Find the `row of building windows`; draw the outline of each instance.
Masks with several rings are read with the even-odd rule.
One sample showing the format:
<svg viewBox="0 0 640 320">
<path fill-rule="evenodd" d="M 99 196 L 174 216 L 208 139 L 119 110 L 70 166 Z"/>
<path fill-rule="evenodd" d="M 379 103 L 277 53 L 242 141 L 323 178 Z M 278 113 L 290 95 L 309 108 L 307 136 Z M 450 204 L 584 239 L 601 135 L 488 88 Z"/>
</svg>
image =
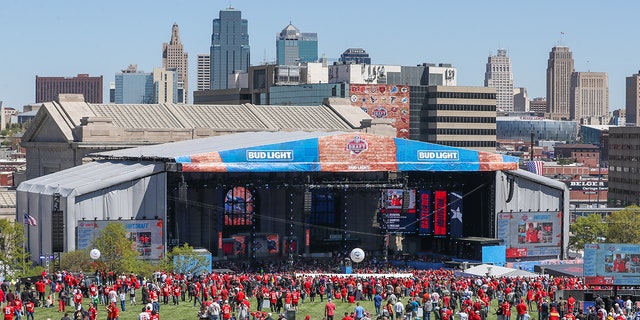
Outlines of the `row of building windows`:
<svg viewBox="0 0 640 320">
<path fill-rule="evenodd" d="M 474 105 L 452 104 L 439 104 L 437 105 L 429 105 L 426 107 L 430 110 L 447 111 L 485 111 L 489 112 L 491 111 L 496 112 L 496 105 Z"/>
<path fill-rule="evenodd" d="M 610 144 L 610 149 L 617 150 L 638 150 L 640 149 L 640 145 L 621 144 Z M 636 138 L 636 139 L 640 139 L 640 138 Z"/>
<path fill-rule="evenodd" d="M 496 135 L 496 129 L 428 129 L 426 134 L 433 135 L 488 135 Z"/>
<path fill-rule="evenodd" d="M 440 144 L 455 147 L 471 148 L 486 147 L 495 147 L 496 145 L 496 141 L 446 141 L 438 140 L 437 143 Z"/>
<path fill-rule="evenodd" d="M 475 117 L 453 116 L 438 116 L 436 117 L 426 117 L 426 121 L 430 123 L 438 122 L 443 123 L 496 123 L 496 117 Z"/>
<path fill-rule="evenodd" d="M 483 99 L 492 100 L 496 99 L 496 93 L 490 93 L 468 92 L 430 92 L 426 94 L 428 99 L 439 98 L 463 99 Z"/>
</svg>

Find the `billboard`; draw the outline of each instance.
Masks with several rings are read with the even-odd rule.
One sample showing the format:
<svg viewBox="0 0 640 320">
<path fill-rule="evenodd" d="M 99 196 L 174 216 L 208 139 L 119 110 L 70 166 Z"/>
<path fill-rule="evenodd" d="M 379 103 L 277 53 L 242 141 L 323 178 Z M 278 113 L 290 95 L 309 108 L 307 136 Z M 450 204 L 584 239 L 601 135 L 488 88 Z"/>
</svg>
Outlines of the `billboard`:
<svg viewBox="0 0 640 320">
<path fill-rule="evenodd" d="M 434 191 L 434 236 L 447 236 L 447 191 L 441 190 Z"/>
<path fill-rule="evenodd" d="M 390 189 L 383 189 L 382 192 L 383 206 L 382 204 L 381 212 L 386 220 L 387 230 L 390 233 L 397 233 L 412 234 L 416 232 L 417 228 L 416 195 L 416 190 Z"/>
<path fill-rule="evenodd" d="M 640 244 L 602 244 L 589 244 L 585 245 L 584 256 L 584 275 L 586 284 L 595 285 L 640 285 Z"/>
<path fill-rule="evenodd" d="M 420 201 L 420 209 L 418 227 L 418 235 L 431 235 L 431 209 L 430 211 L 431 205 L 430 201 L 431 197 L 431 191 L 427 190 L 421 190 L 419 199 Z"/>
<path fill-rule="evenodd" d="M 360 108 L 376 119 L 392 119 L 392 125 L 396 130 L 396 137 L 409 139 L 409 101 L 410 97 L 409 92 L 409 86 L 397 85 L 373 84 L 350 84 L 350 97 L 352 105 Z"/>
<path fill-rule="evenodd" d="M 562 211 L 544 211 L 542 212 L 519 212 L 499 213 L 497 221 L 497 238 L 502 239 L 507 247 L 506 252 L 507 258 L 515 258 L 541 256 L 556 256 L 561 254 L 562 233 Z"/>
<path fill-rule="evenodd" d="M 133 241 L 135 249 L 140 253 L 140 258 L 154 260 L 161 259 L 164 253 L 163 226 L 163 220 L 99 220 L 87 221 L 81 220 L 77 222 L 77 232 L 76 236 L 77 242 L 77 249 L 82 250 L 88 249 L 92 246 L 95 239 L 99 236 L 102 229 L 110 223 L 118 223 L 123 224 L 127 232 L 127 237 Z"/>
</svg>

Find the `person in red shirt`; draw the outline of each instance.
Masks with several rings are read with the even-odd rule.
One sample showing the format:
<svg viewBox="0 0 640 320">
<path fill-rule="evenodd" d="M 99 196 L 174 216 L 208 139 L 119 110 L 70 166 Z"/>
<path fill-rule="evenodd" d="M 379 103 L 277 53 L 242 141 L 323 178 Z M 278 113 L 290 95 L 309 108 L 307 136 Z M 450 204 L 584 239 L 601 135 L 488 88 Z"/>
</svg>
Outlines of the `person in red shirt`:
<svg viewBox="0 0 640 320">
<path fill-rule="evenodd" d="M 175 305 L 179 305 L 179 299 L 181 295 L 181 289 L 179 285 L 177 284 L 172 287 L 173 291 L 173 304 Z"/>
<path fill-rule="evenodd" d="M 229 320 L 231 317 L 231 313 L 232 309 L 227 300 L 225 300 L 223 305 L 221 308 L 222 319 L 225 320 Z"/>
<path fill-rule="evenodd" d="M 34 302 L 30 300 L 29 299 L 25 305 L 26 317 L 27 320 L 32 319 L 30 320 L 34 320 L 35 306 Z"/>
<path fill-rule="evenodd" d="M 527 311 L 527 307 L 523 299 L 520 299 L 520 301 L 516 306 L 517 315 L 516 320 L 523 320 L 524 316 L 525 315 Z"/>
<path fill-rule="evenodd" d="M 90 302 L 89 305 L 88 313 L 89 317 L 89 320 L 96 320 L 97 318 L 97 308 L 95 304 L 96 303 Z"/>
<path fill-rule="evenodd" d="M 18 315 L 18 319 L 22 319 L 21 318 L 23 314 L 23 303 L 17 295 L 15 299 L 13 302 L 14 313 L 17 315 Z"/>
<path fill-rule="evenodd" d="M 325 315 L 327 319 L 328 320 L 334 320 L 335 311 L 336 309 L 336 305 L 333 303 L 331 298 L 329 298 L 328 301 L 325 306 Z"/>
<path fill-rule="evenodd" d="M 7 304 L 3 309 L 4 316 L 4 320 L 13 320 L 15 311 L 13 306 L 9 304 Z"/>
<path fill-rule="evenodd" d="M 119 316 L 119 310 L 116 304 L 117 303 L 111 302 L 107 307 L 107 320 L 117 320 Z"/>
</svg>

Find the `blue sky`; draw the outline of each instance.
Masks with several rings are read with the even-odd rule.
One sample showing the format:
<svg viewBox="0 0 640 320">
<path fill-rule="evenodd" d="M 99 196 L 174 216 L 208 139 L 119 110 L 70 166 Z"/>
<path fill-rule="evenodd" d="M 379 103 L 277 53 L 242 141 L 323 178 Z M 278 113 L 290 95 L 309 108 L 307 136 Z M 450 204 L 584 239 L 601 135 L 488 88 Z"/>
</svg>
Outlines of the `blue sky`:
<svg viewBox="0 0 640 320">
<path fill-rule="evenodd" d="M 243 0 L 221 1 L 187 0 L 183 1 L 145 0 L 81 1 L 20 0 L 3 2 L 0 11 L 3 45 L 0 49 L 0 99 L 8 106 L 19 108 L 35 101 L 35 76 L 74 76 L 79 73 L 105 77 L 105 103 L 108 102 L 108 83 L 114 81 L 115 74 L 130 64 L 137 64 L 139 69 L 148 72 L 161 65 L 162 43 L 170 41 L 171 25 L 178 22 L 182 42 L 190 56 L 190 88 L 196 88 L 196 54 L 209 52 L 212 21 L 222 9 L 231 6 L 242 11 L 243 18 L 248 18 L 252 65 L 275 60 L 275 36 L 291 21 L 303 32 L 317 32 L 319 39 L 319 54 L 335 59 L 348 47 L 362 47 L 371 55 L 373 64 L 415 65 L 424 62 L 453 64 L 458 70 L 458 85 L 482 86 L 487 57 L 503 47 L 511 59 L 516 87 L 526 87 L 531 98 L 545 96 L 546 69 L 549 52 L 554 45 L 567 45 L 573 53 L 576 71 L 608 72 L 611 109 L 624 108 L 625 78 L 640 71 L 640 44 L 638 40 L 640 1 L 617 0 L 607 1 L 548 1 L 500 1 L 496 0 L 440 1 L 415 0 L 397 1 L 371 1 Z"/>
</svg>

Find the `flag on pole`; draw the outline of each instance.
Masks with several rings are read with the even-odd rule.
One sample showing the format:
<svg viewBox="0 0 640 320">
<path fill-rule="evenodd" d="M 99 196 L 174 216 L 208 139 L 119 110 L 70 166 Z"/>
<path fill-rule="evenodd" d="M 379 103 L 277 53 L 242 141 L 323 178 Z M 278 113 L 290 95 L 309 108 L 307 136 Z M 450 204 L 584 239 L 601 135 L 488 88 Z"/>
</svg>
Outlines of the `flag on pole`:
<svg viewBox="0 0 640 320">
<path fill-rule="evenodd" d="M 36 219 L 27 213 L 25 213 L 24 216 L 24 223 L 31 226 L 37 226 L 37 222 Z"/>
<path fill-rule="evenodd" d="M 544 161 L 526 161 L 525 163 L 527 170 L 527 171 L 540 175 L 544 176 Z"/>
</svg>

